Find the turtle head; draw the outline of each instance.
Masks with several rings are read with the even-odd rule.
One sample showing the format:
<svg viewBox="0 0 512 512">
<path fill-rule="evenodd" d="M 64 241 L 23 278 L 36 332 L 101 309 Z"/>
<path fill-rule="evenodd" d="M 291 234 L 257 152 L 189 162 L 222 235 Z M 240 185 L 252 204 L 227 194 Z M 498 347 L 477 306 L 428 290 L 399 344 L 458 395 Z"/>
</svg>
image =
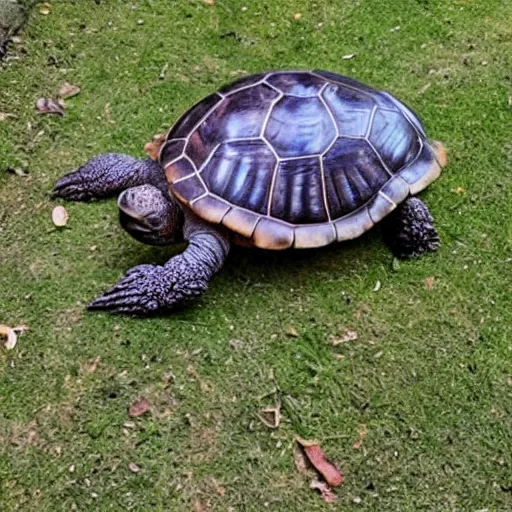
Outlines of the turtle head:
<svg viewBox="0 0 512 512">
<path fill-rule="evenodd" d="M 168 195 L 164 194 L 159 188 L 149 184 L 130 188 L 122 192 L 117 200 L 120 213 L 120 223 L 125 230 L 138 241 L 151 245 L 165 245 L 182 240 L 182 212 L 176 201 Z"/>
</svg>

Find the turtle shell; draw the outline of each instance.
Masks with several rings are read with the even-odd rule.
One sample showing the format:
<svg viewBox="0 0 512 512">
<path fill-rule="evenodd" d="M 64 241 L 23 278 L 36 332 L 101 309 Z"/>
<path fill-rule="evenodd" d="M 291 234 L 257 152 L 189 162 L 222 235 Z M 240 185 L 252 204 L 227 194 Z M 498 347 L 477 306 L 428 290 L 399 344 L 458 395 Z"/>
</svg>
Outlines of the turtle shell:
<svg viewBox="0 0 512 512">
<path fill-rule="evenodd" d="M 347 77 L 324 71 L 279 71 L 246 76 L 208 96 L 187 111 L 168 132 L 160 149 L 159 159 L 165 171 L 172 193 L 199 216 L 209 222 L 222 224 L 242 237 L 243 241 L 267 249 L 304 248 L 317 247 L 359 236 L 388 214 L 409 195 L 422 190 L 440 174 L 440 168 L 433 145 L 427 142 L 424 128 L 415 114 L 390 94 L 376 90 Z"/>
</svg>

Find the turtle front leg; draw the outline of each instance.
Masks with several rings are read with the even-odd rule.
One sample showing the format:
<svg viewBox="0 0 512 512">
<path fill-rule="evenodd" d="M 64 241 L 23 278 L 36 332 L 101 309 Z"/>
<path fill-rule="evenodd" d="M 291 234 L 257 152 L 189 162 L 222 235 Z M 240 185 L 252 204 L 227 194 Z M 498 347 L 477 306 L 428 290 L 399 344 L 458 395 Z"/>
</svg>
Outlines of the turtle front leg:
<svg viewBox="0 0 512 512">
<path fill-rule="evenodd" d="M 111 197 L 128 188 L 146 183 L 153 183 L 166 180 L 160 165 L 149 158 L 140 160 L 128 155 L 112 153 L 106 153 L 92 158 L 84 165 L 60 178 L 56 183 L 53 190 L 53 196 L 76 201 L 86 201 Z"/>
<path fill-rule="evenodd" d="M 436 229 L 433 224 L 434 220 L 427 207 L 418 197 L 411 197 L 399 205 L 383 222 L 383 228 L 385 240 L 397 258 L 410 258 L 422 255 L 423 253 L 436 251 L 439 247 L 440 243 L 439 236 Z"/>
<path fill-rule="evenodd" d="M 212 276 L 219 271 L 228 255 L 230 246 L 227 235 L 219 229 L 205 223 L 187 212 L 184 232 L 185 238 L 190 243 L 185 251 L 169 260 L 164 266 L 140 265 L 133 268 L 112 288 L 89 304 L 88 310 L 104 310 L 116 313 L 136 314 L 140 315 L 162 313 L 171 310 L 187 301 L 204 293 Z"/>
</svg>

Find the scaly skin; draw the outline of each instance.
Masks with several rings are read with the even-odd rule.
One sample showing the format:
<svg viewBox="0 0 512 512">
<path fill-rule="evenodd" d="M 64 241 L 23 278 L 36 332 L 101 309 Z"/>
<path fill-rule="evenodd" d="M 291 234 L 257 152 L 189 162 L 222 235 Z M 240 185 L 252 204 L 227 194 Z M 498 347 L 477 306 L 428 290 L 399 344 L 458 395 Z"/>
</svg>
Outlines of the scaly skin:
<svg viewBox="0 0 512 512">
<path fill-rule="evenodd" d="M 148 265 L 140 265 L 131 269 L 121 280 L 104 294 L 89 304 L 88 309 L 140 315 L 164 313 L 204 293 L 212 276 L 220 270 L 229 252 L 230 244 L 226 233 L 206 223 L 191 213 L 186 212 L 184 235 L 189 244 L 184 252 L 170 259 L 164 266 Z"/>
<path fill-rule="evenodd" d="M 87 201 L 111 197 L 128 188 L 149 183 L 154 184 L 168 195 L 168 188 L 163 171 L 158 163 L 148 158 L 140 160 L 128 155 L 113 153 L 105 153 L 92 158 L 80 168 L 61 177 L 54 185 L 53 196 L 76 201 Z"/>
<path fill-rule="evenodd" d="M 433 224 L 434 221 L 426 205 L 417 197 L 411 197 L 402 203 L 383 221 L 382 225 L 385 239 L 396 257 L 403 258 L 410 258 L 419 256 L 427 252 L 431 252 L 435 251 L 439 248 L 440 242 L 437 231 Z"/>
</svg>

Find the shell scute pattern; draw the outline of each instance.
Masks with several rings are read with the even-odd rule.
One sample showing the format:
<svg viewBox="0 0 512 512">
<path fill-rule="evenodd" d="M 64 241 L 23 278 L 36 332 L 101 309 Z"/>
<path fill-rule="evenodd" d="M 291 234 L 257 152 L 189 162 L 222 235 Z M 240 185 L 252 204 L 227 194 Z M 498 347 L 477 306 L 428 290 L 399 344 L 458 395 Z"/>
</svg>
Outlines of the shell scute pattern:
<svg viewBox="0 0 512 512">
<path fill-rule="evenodd" d="M 429 145 L 425 143 L 425 134 L 421 123 L 414 113 L 388 93 L 377 91 L 350 78 L 323 71 L 292 71 L 264 73 L 244 77 L 212 94 L 185 113 L 170 131 L 159 155 L 172 191 L 205 220 L 222 224 L 263 248 L 315 247 L 356 237 L 369 229 L 410 194 L 420 190 L 438 176 L 432 168 L 435 158 Z"/>
</svg>

